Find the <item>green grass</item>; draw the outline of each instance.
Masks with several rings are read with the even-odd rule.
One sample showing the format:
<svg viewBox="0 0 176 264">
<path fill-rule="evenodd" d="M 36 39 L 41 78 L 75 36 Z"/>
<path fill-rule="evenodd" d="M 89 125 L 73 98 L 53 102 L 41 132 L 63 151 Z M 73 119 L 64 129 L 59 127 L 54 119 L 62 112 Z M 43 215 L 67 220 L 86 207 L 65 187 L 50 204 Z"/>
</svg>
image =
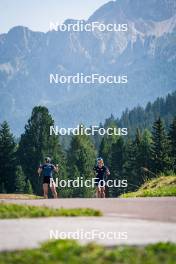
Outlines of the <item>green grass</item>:
<svg viewBox="0 0 176 264">
<path fill-rule="evenodd" d="M 162 176 L 148 181 L 140 187 L 138 191 L 134 192 L 128 193 L 121 195 L 122 198 L 139 197 L 157 197 L 172 196 L 176 196 L 176 176 Z"/>
<path fill-rule="evenodd" d="M 0 219 L 18 218 L 43 217 L 62 216 L 101 216 L 101 212 L 97 210 L 86 208 L 65 209 L 64 208 L 54 209 L 46 207 L 23 205 L 11 204 L 3 203 L 4 202 L 0 203 Z"/>
<path fill-rule="evenodd" d="M 73 264 L 95 264 L 93 263 L 100 264 L 161 264 L 175 264 L 176 254 L 176 244 L 166 243 L 159 243 L 154 245 L 150 245 L 145 247 L 123 246 L 119 246 L 115 248 L 107 248 L 93 244 L 85 245 L 81 245 L 74 241 L 70 240 L 55 240 L 57 241 L 48 242 L 42 245 L 40 248 L 36 249 L 24 250 L 12 252 L 6 252 L 0 253 L 0 264 L 37 264 L 66 264 L 64 263 Z"/>
<path fill-rule="evenodd" d="M 17 193 L 11 194 L 6 194 L 0 193 L 0 199 L 10 199 L 25 200 L 30 200 L 39 199 L 43 199 L 43 197 L 41 196 L 39 196 L 31 194 L 15 194 Z"/>
</svg>

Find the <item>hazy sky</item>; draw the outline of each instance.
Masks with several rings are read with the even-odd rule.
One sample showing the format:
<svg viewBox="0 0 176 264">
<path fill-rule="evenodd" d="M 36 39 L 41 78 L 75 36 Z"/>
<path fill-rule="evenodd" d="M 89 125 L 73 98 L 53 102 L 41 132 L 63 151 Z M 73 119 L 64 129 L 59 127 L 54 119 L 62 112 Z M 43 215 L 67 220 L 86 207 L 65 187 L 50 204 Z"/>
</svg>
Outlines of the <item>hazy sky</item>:
<svg viewBox="0 0 176 264">
<path fill-rule="evenodd" d="M 52 22 L 57 22 L 62 23 L 65 19 L 70 18 L 82 19 L 86 19 L 98 8 L 102 5 L 110 1 L 111 0 L 0 0 L 0 33 L 5 33 L 11 28 L 15 26 L 20 25 L 26 26 L 33 30 L 39 31 L 43 31 L 45 32 L 49 30 L 49 24 L 52 20 Z"/>
</svg>

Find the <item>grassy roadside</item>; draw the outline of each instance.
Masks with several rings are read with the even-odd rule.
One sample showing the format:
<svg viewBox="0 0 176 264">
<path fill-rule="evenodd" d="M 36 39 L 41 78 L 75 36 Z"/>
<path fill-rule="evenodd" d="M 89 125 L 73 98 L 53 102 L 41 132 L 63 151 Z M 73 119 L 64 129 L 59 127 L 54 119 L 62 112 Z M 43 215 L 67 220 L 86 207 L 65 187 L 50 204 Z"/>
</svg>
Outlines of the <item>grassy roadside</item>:
<svg viewBox="0 0 176 264">
<path fill-rule="evenodd" d="M 174 264 L 176 257 L 176 244 L 166 243 L 161 243 L 144 247 L 126 246 L 119 246 L 115 248 L 107 248 L 93 244 L 85 245 L 81 245 L 74 241 L 70 240 L 62 240 L 58 241 L 54 241 L 45 243 L 41 247 L 37 249 L 23 250 L 12 252 L 6 252 L 0 253 L 0 264 L 18 264 L 16 263 L 24 264 L 35 263 L 46 264 L 44 263 L 51 264 L 65 263 L 80 264 L 84 263 L 86 264 L 90 264 L 94 263 L 99 264 L 112 264 L 116 263 L 123 264 L 162 264 Z"/>
<path fill-rule="evenodd" d="M 146 182 L 145 184 L 140 187 L 138 191 L 124 194 L 119 197 L 125 198 L 136 197 L 157 197 L 172 196 L 176 196 L 176 176 L 162 176 L 157 178 L 156 178 Z"/>
<path fill-rule="evenodd" d="M 6 194 L 0 193 L 0 199 L 11 199 L 24 200 L 28 200 L 39 199 L 43 199 L 43 197 L 41 196 L 26 194 Z"/>
<path fill-rule="evenodd" d="M 54 209 L 46 207 L 33 206 L 27 205 L 8 204 L 4 202 L 0 203 L 0 219 L 5 219 L 20 218 L 24 218 L 43 217 L 62 216 L 101 216 L 101 212 L 97 210 L 86 208 L 65 209 L 64 208 Z"/>
</svg>

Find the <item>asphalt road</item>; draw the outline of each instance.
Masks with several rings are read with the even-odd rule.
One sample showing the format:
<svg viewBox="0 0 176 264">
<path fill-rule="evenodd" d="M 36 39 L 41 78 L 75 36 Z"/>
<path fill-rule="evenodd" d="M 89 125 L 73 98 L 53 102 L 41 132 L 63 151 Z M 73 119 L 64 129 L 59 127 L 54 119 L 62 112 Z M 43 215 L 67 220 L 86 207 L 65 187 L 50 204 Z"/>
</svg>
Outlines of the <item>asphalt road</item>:
<svg viewBox="0 0 176 264">
<path fill-rule="evenodd" d="M 159 242 L 176 242 L 176 198 L 169 198 L 152 198 L 118 199 L 84 199 L 30 200 L 7 200 L 4 202 L 9 202 L 21 204 L 29 204 L 38 206 L 43 205 L 55 208 L 63 207 L 67 208 L 86 207 L 98 209 L 102 211 L 104 215 L 103 217 L 55 217 L 49 218 L 0 220 L 0 250 L 10 250 L 36 247 L 41 243 L 51 238 L 56 239 L 60 237 L 65 238 L 73 238 L 77 239 L 82 243 L 86 243 L 93 241 L 108 246 L 114 246 L 119 244 L 138 245 L 144 245 Z"/>
<path fill-rule="evenodd" d="M 88 199 L 84 198 L 84 199 L 77 198 L 71 199 L 50 199 L 28 200 L 23 200 L 5 199 L 7 200 L 0 199 L 0 201 L 15 203 L 20 204 L 28 204 L 38 206 L 46 206 L 54 208 L 58 208 L 62 207 L 67 208 L 85 208 L 85 207 L 97 209 L 103 212 L 104 216 L 115 216 L 120 217 L 142 219 L 158 221 L 167 222 L 176 222 L 176 197 L 156 197 L 154 198 L 128 198 L 98 199 L 94 198 Z"/>
</svg>

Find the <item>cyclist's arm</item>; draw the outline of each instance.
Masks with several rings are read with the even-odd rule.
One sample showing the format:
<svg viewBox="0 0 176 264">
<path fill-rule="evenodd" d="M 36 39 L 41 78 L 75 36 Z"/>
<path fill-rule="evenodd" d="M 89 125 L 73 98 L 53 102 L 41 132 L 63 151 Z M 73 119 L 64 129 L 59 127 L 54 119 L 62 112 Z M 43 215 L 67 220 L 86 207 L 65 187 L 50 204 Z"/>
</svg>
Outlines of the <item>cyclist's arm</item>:
<svg viewBox="0 0 176 264">
<path fill-rule="evenodd" d="M 59 171 L 59 167 L 57 163 L 56 167 L 55 165 L 54 168 L 53 168 L 55 172 L 58 172 Z"/>
<path fill-rule="evenodd" d="M 42 167 L 40 167 L 39 166 L 38 171 L 39 177 L 42 171 Z"/>
<path fill-rule="evenodd" d="M 109 176 L 110 174 L 110 172 L 108 168 L 106 168 L 106 175 Z"/>
</svg>

